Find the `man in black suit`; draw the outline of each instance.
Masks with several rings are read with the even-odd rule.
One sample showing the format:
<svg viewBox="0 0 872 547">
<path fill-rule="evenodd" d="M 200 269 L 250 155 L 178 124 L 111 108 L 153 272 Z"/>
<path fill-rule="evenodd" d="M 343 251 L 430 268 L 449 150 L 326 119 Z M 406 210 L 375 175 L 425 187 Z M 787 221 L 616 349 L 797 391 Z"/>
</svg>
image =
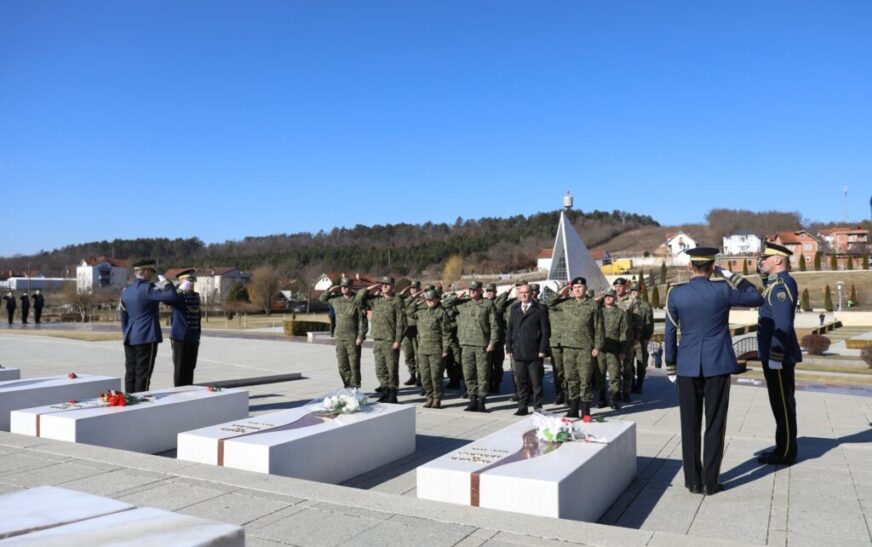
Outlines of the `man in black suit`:
<svg viewBox="0 0 872 547">
<path fill-rule="evenodd" d="M 515 415 L 522 416 L 528 414 L 528 405 L 532 389 L 534 411 L 542 408 L 543 400 L 543 389 L 542 384 L 544 373 L 543 361 L 548 351 L 550 332 L 547 310 L 544 305 L 533 299 L 531 285 L 523 284 L 516 291 L 518 302 L 513 306 L 507 323 L 506 342 L 506 354 L 516 362 L 516 374 L 519 385 L 519 405 Z"/>
</svg>

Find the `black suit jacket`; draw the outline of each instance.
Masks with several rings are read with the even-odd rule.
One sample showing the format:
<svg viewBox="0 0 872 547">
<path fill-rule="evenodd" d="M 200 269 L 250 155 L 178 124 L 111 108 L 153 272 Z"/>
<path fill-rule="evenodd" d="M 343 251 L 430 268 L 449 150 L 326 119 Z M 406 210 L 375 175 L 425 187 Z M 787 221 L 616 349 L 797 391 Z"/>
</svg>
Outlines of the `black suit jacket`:
<svg viewBox="0 0 872 547">
<path fill-rule="evenodd" d="M 536 301 L 532 301 L 527 313 L 523 313 L 521 304 L 517 303 L 512 306 L 507 324 L 506 339 L 506 352 L 513 354 L 513 359 L 521 361 L 531 361 L 540 359 L 539 354 L 547 354 L 549 345 L 550 329 L 547 310 L 545 306 Z"/>
</svg>

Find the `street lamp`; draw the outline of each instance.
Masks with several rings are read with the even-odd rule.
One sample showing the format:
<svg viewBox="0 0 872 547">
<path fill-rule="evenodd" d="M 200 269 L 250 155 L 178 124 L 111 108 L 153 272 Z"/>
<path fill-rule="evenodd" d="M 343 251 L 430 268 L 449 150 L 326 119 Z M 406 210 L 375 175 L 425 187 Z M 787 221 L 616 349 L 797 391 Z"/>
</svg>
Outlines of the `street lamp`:
<svg viewBox="0 0 872 547">
<path fill-rule="evenodd" d="M 840 312 L 842 311 L 842 307 L 843 295 L 845 284 L 843 281 L 837 281 L 836 286 L 838 294 L 838 311 Z"/>
</svg>

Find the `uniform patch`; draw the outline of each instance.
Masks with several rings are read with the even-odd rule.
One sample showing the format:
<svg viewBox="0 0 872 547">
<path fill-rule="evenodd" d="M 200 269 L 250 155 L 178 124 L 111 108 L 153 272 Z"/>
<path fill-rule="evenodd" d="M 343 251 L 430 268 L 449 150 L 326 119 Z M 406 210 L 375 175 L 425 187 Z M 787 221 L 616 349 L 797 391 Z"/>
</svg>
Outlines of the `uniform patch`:
<svg viewBox="0 0 872 547">
<path fill-rule="evenodd" d="M 781 301 L 787 300 L 786 299 L 786 293 L 782 292 L 777 294 L 777 298 Z"/>
</svg>

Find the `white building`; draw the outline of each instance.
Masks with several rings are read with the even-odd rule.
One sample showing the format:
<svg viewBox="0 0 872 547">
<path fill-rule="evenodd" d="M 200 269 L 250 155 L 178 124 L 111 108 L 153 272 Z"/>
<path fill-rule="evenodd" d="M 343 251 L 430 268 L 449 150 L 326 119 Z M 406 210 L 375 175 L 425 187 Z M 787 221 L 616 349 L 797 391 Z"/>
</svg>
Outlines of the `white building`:
<svg viewBox="0 0 872 547">
<path fill-rule="evenodd" d="M 541 249 L 537 256 L 537 267 L 538 271 L 550 271 L 553 259 L 553 249 L 549 248 L 547 249 Z"/>
<path fill-rule="evenodd" d="M 670 255 L 675 256 L 683 253 L 689 249 L 696 248 L 698 245 L 696 241 L 682 231 L 675 233 L 668 233 L 666 242 L 665 243 Z"/>
<path fill-rule="evenodd" d="M 762 241 L 760 237 L 747 230 L 743 230 L 723 237 L 723 255 L 745 255 L 759 253 L 762 247 Z"/>
<path fill-rule="evenodd" d="M 126 260 L 101 256 L 97 257 L 90 257 L 83 259 L 76 269 L 76 282 L 77 292 L 81 293 L 112 289 L 121 291 L 128 283 L 128 264 Z"/>
<path fill-rule="evenodd" d="M 249 280 L 250 276 L 246 273 L 241 272 L 238 268 L 226 267 L 217 267 L 213 268 L 197 268 L 196 273 L 196 291 L 200 294 L 202 299 L 207 303 L 223 302 L 230 290 L 235 284 L 240 283 L 246 284 Z"/>
</svg>

